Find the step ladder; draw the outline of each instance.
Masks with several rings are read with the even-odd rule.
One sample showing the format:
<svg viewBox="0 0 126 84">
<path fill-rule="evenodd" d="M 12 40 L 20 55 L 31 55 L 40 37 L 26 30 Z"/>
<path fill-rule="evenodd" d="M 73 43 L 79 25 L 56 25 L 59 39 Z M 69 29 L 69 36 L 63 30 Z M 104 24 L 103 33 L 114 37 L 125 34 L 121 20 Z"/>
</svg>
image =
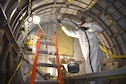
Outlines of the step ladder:
<svg viewBox="0 0 126 84">
<path fill-rule="evenodd" d="M 34 59 L 32 67 L 32 72 L 30 80 L 30 84 L 63 84 L 62 77 L 61 67 L 58 51 L 58 46 L 56 33 L 54 33 L 54 42 L 53 43 L 47 42 L 42 42 L 41 39 L 42 35 L 42 31 L 39 31 L 38 36 L 38 40 L 36 46 L 36 50 Z M 56 54 L 56 64 L 42 63 L 37 63 L 37 61 L 39 53 L 44 54 L 48 54 L 48 51 L 39 51 L 40 47 L 40 44 L 45 44 L 43 43 L 50 45 L 52 45 L 52 43 L 55 47 L 56 51 L 55 56 Z M 53 80 L 35 80 L 36 76 L 36 67 L 39 66 L 50 67 L 57 68 L 58 76 L 58 81 L 56 80 L 57 81 Z"/>
</svg>

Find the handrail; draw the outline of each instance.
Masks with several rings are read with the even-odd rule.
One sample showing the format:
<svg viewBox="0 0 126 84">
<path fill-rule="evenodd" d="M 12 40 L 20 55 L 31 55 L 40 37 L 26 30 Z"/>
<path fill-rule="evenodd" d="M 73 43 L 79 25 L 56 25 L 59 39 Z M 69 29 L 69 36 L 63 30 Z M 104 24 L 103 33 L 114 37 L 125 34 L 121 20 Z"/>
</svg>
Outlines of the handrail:
<svg viewBox="0 0 126 84">
<path fill-rule="evenodd" d="M 101 45 L 100 46 L 101 50 L 105 53 L 112 58 L 116 58 L 114 59 L 119 58 L 126 58 L 126 55 L 115 55 L 111 53 L 107 50 Z"/>
</svg>

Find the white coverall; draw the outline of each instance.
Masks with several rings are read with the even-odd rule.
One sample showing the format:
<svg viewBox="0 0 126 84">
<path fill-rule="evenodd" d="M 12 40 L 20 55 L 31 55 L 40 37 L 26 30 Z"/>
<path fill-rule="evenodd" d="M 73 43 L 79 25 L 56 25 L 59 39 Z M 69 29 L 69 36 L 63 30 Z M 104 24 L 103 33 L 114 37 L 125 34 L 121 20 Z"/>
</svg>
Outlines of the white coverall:
<svg viewBox="0 0 126 84">
<path fill-rule="evenodd" d="M 90 44 L 90 53 L 91 65 L 90 67 L 89 54 L 89 45 L 85 32 L 80 29 L 74 30 L 70 30 L 66 29 L 63 25 L 62 28 L 62 30 L 69 36 L 74 37 L 79 39 L 79 41 L 82 53 L 84 57 L 85 61 L 85 65 L 86 73 L 92 73 L 91 67 L 92 65 L 93 71 L 94 72 L 100 72 L 101 70 L 101 56 L 100 58 L 101 52 L 99 51 L 101 51 L 99 47 L 98 40 L 95 34 L 95 32 L 102 32 L 103 30 L 102 28 L 94 23 L 85 23 L 81 26 L 83 27 L 87 27 L 90 29 L 86 30 L 86 31 Z"/>
</svg>

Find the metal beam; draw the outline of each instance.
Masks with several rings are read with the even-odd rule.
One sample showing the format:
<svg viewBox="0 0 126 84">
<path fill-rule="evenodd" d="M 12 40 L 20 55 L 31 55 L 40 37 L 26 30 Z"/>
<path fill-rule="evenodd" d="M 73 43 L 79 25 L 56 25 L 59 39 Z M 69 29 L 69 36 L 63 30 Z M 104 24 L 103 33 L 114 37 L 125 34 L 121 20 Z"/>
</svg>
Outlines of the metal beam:
<svg viewBox="0 0 126 84">
<path fill-rule="evenodd" d="M 126 66 L 124 67 L 112 70 L 99 72 L 87 74 L 79 76 L 76 76 L 72 77 L 74 76 L 65 78 L 66 79 L 70 79 L 68 80 L 73 79 L 89 79 L 101 77 L 109 77 L 116 76 L 125 75 L 126 78 Z"/>
</svg>

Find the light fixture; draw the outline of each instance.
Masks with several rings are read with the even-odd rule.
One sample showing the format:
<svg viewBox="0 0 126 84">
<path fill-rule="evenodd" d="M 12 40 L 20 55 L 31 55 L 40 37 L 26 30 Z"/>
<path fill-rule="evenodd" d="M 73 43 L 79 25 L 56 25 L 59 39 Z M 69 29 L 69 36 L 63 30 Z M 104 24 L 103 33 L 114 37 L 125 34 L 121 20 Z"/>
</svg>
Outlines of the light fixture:
<svg viewBox="0 0 126 84">
<path fill-rule="evenodd" d="M 35 24 L 39 24 L 40 22 L 40 17 L 36 16 L 33 16 L 33 23 Z"/>
<path fill-rule="evenodd" d="M 44 32 L 40 24 L 40 17 L 39 17 L 35 15 L 33 17 L 33 22 L 34 24 L 38 24 L 39 27 L 42 32 L 44 33 Z"/>
</svg>

